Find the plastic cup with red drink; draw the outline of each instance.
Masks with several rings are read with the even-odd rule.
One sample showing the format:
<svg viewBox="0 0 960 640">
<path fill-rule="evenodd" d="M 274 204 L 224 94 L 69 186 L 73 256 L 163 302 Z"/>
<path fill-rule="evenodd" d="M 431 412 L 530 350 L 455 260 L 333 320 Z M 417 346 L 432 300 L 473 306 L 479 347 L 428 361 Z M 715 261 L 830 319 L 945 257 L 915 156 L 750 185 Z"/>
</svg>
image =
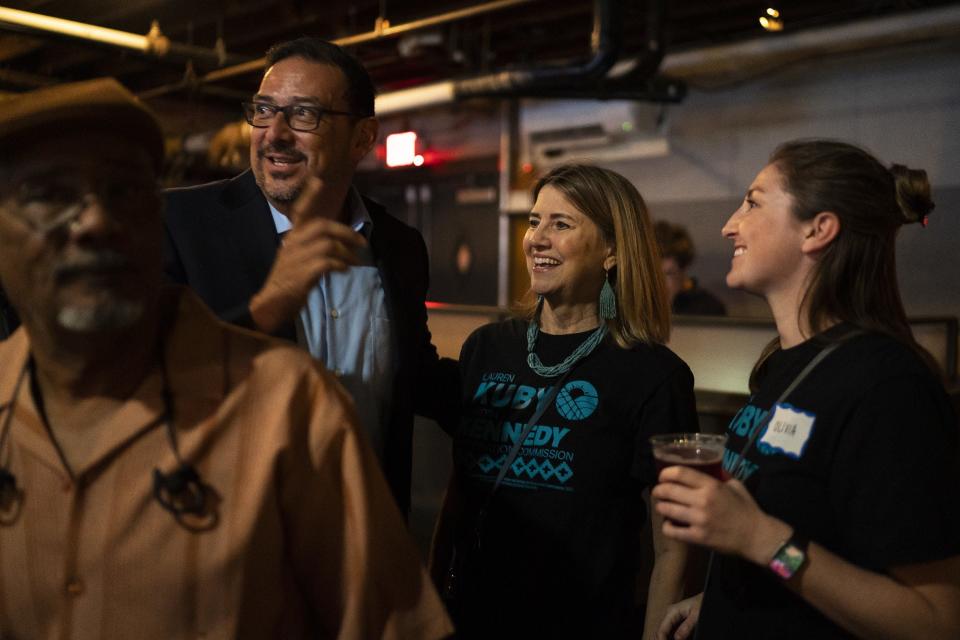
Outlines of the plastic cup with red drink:
<svg viewBox="0 0 960 640">
<path fill-rule="evenodd" d="M 710 475 L 719 480 L 725 480 L 727 477 L 722 467 L 724 450 L 727 438 L 726 434 L 682 433 L 674 433 L 652 436 L 650 440 L 658 473 L 668 466 L 685 466 Z"/>
</svg>

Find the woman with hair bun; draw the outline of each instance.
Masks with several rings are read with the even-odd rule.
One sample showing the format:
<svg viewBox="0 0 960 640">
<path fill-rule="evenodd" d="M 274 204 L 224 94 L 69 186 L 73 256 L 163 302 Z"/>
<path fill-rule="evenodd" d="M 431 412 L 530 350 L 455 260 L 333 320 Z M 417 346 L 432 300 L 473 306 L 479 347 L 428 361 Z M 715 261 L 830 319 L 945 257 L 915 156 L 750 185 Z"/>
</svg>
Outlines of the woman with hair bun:
<svg viewBox="0 0 960 640">
<path fill-rule="evenodd" d="M 957 419 L 930 357 L 914 342 L 897 287 L 894 244 L 900 225 L 925 221 L 933 208 L 925 172 L 895 165 L 888 170 L 864 150 L 833 140 L 801 140 L 780 146 L 750 187 L 742 204 L 722 229 L 734 248 L 727 284 L 763 296 L 771 307 L 779 335 L 764 351 L 751 376 L 751 399 L 730 423 L 724 469 L 733 479 L 721 482 L 688 468 L 667 467 L 653 491 L 667 537 L 714 550 L 705 593 L 672 607 L 659 629 L 659 638 L 688 638 L 696 626 L 699 639 L 748 638 L 960 638 L 960 535 Z"/>
</svg>

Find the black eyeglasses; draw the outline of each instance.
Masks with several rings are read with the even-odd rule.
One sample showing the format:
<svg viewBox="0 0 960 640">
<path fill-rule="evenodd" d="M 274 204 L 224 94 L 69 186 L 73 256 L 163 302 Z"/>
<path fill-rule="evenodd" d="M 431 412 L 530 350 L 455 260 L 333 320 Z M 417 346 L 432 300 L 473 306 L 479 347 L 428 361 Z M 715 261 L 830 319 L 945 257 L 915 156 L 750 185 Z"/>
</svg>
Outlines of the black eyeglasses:
<svg viewBox="0 0 960 640">
<path fill-rule="evenodd" d="M 290 128 L 296 131 L 311 131 L 316 129 L 325 116 L 332 115 L 355 117 L 363 117 L 353 113 L 306 105 L 293 104 L 281 107 L 273 104 L 261 102 L 242 102 L 246 120 L 252 127 L 265 128 L 270 126 L 278 113 L 283 113 Z"/>
</svg>

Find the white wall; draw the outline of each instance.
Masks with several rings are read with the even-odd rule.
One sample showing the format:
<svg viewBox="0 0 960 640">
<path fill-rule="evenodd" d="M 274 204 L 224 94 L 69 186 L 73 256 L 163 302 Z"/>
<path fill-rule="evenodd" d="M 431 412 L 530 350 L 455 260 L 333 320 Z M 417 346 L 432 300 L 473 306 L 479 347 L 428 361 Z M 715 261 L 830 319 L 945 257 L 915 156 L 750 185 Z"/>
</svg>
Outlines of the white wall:
<svg viewBox="0 0 960 640">
<path fill-rule="evenodd" d="M 686 101 L 670 108 L 672 155 L 668 158 L 619 163 L 615 167 L 631 177 L 652 202 L 685 201 L 740 196 L 776 144 L 799 136 L 839 137 L 866 147 L 883 159 L 926 168 L 934 184 L 960 187 L 960 41 L 808 62 L 733 88 L 707 93 L 692 87 Z"/>
<path fill-rule="evenodd" d="M 745 295 L 726 291 L 722 283 L 732 250 L 718 231 L 776 144 L 797 137 L 836 137 L 864 146 L 886 163 L 897 162 L 929 171 L 937 208 L 927 229 L 913 225 L 902 230 L 898 251 L 898 268 L 908 313 L 960 315 L 960 77 L 960 42 L 954 41 L 806 62 L 725 90 L 705 92 L 692 87 L 686 101 L 670 108 L 670 156 L 607 164 L 632 180 L 650 204 L 653 215 L 688 225 L 701 254 L 692 270 L 702 283 L 724 297 L 733 313 L 764 315 L 764 304 Z"/>
</svg>

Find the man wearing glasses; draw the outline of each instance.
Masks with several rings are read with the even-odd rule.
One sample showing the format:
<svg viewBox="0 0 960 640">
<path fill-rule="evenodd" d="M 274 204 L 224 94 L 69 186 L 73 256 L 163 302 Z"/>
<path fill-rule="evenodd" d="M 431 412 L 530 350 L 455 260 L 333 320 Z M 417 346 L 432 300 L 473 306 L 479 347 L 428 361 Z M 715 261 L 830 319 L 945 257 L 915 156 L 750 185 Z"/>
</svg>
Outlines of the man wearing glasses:
<svg viewBox="0 0 960 640">
<path fill-rule="evenodd" d="M 250 149 L 251 169 L 228 181 L 167 192 L 167 274 L 172 280 L 192 286 L 222 319 L 300 342 L 335 375 L 353 396 L 360 419 L 369 436 L 401 511 L 409 511 L 413 411 L 449 423 L 443 408 L 457 406 L 456 367 L 449 361 L 440 362 L 426 326 L 427 254 L 420 233 L 389 216 L 381 206 L 363 198 L 350 184 L 357 165 L 376 143 L 378 124 L 374 114 L 374 86 L 362 65 L 338 46 L 313 38 L 302 38 L 271 47 L 267 54 L 267 68 L 257 93 L 242 108 L 252 129 Z"/>
</svg>

